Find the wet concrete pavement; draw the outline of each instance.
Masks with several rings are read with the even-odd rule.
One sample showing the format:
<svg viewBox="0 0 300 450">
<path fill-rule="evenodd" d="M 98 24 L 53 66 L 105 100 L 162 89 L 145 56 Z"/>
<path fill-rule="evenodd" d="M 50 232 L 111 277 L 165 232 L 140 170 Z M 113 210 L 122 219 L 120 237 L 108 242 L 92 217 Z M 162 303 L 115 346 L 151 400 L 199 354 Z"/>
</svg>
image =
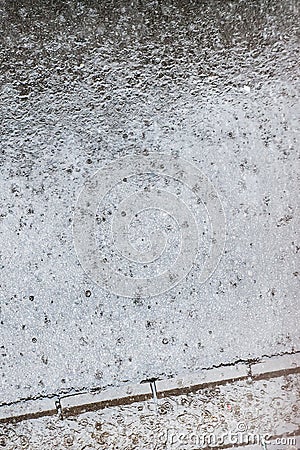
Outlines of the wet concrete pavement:
<svg viewBox="0 0 300 450">
<path fill-rule="evenodd" d="M 299 273 L 297 268 L 299 216 L 296 212 L 298 193 L 296 169 L 298 163 L 297 142 L 299 127 L 297 26 L 300 19 L 297 2 L 138 2 L 59 2 L 52 4 L 1 1 L 1 19 L 1 187 L 0 235 L 1 241 L 0 279 L 1 289 L 1 346 L 2 403 L 38 396 L 121 384 L 125 381 L 137 382 L 149 378 L 173 375 L 186 371 L 299 350 Z M 204 285 L 197 282 L 197 264 L 182 282 L 168 292 L 152 298 L 126 298 L 108 293 L 85 274 L 75 252 L 72 233 L 73 215 L 77 198 L 86 179 L 106 163 L 112 163 L 122 156 L 140 155 L 144 152 L 162 153 L 192 161 L 213 183 L 222 201 L 227 223 L 227 237 L 223 258 L 212 276 Z M 101 225 L 106 221 L 118 200 L 126 191 L 123 187 L 108 199 L 99 214 Z M 196 210 L 194 201 L 183 189 L 180 194 L 190 209 Z M 140 188 L 157 181 L 144 178 L 136 181 Z M 179 186 L 174 182 L 168 188 L 177 195 Z M 153 221 L 145 217 L 145 227 L 151 228 Z M 173 256 L 172 250 L 163 264 L 167 265 Z"/>
</svg>

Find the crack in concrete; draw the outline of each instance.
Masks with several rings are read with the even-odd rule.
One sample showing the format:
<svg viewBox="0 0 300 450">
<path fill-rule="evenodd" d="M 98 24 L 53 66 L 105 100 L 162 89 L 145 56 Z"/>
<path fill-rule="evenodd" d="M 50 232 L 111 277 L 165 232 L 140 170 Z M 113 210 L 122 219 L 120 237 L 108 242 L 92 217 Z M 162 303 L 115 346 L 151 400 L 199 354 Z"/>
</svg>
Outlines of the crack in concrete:
<svg viewBox="0 0 300 450">
<path fill-rule="evenodd" d="M 233 362 L 229 363 L 221 363 L 217 365 L 213 365 L 209 367 L 203 367 L 199 369 L 201 370 L 209 370 L 222 368 L 231 367 L 235 366 L 239 364 L 245 364 L 250 366 L 254 364 L 256 364 L 262 362 L 264 358 L 268 358 L 269 359 L 277 357 L 284 356 L 300 354 L 300 350 L 296 350 L 296 351 L 287 352 L 283 352 L 270 355 L 262 355 L 261 357 L 244 359 L 239 359 Z"/>
<path fill-rule="evenodd" d="M 262 377 L 267 378 L 278 376 L 284 372 L 292 372 L 299 371 L 299 368 L 274 371 L 271 373 L 262 374 L 253 376 L 251 368 L 253 364 L 261 363 L 265 358 L 270 359 L 283 356 L 294 355 L 300 354 L 300 351 L 285 352 L 269 355 L 263 355 L 257 358 L 240 359 L 230 363 L 222 363 L 218 365 L 213 365 L 210 367 L 201 368 L 201 371 L 210 371 L 210 370 L 237 366 L 239 364 L 244 364 L 248 366 L 249 370 L 248 375 L 250 378 L 257 379 Z M 23 398 L 16 401 L 4 403 L 0 404 L 0 407 L 17 406 L 22 403 L 26 402 L 43 400 L 48 399 L 55 399 L 55 406 L 59 417 L 63 419 L 63 413 L 60 401 L 60 399 L 68 394 L 71 396 L 89 392 L 92 393 L 96 393 L 101 392 L 110 388 L 118 388 L 118 386 L 109 385 L 104 387 L 91 389 L 85 388 L 78 389 L 72 388 L 56 393 L 45 395 L 41 395 L 27 398 Z M 157 402 L 158 395 L 156 385 L 156 381 L 163 380 L 169 380 L 174 379 L 177 375 L 171 377 L 163 378 L 162 376 L 146 379 L 137 384 L 149 383 L 151 389 L 153 400 Z M 183 393 L 187 390 L 192 391 L 200 387 L 195 385 L 195 386 L 183 387 L 176 389 L 176 395 L 180 395 L 181 391 Z M 201 386 L 212 385 L 216 385 L 231 382 L 233 381 L 227 378 L 224 382 L 220 380 L 213 382 L 205 382 L 201 384 Z M 0 422 L 4 421 L 16 420 L 16 417 L 12 418 L 8 417 L 8 418 L 0 420 Z M 34 418 L 43 412 L 30 414 Z M 28 414 L 25 415 L 27 420 L 27 418 Z M 127 380 L 123 385 L 129 381 Z M 20 415 L 19 417 L 25 417 Z"/>
</svg>

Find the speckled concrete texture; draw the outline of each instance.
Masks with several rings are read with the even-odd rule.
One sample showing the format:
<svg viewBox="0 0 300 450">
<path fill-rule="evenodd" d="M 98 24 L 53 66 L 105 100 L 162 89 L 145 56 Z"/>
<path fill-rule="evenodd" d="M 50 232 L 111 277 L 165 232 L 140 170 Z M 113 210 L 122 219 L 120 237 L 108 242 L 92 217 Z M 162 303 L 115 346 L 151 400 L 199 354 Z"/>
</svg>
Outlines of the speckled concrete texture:
<svg viewBox="0 0 300 450">
<path fill-rule="evenodd" d="M 299 350 L 299 270 L 297 266 L 299 247 L 299 215 L 296 210 L 299 194 L 297 137 L 299 132 L 298 48 L 297 33 L 299 18 L 298 3 L 292 0 L 268 2 L 116 1 L 112 2 L 72 1 L 51 3 L 1 0 L 1 119 L 0 190 L 1 375 L 2 379 L 1 402 L 103 386 L 115 386 L 125 381 L 137 382 L 148 378 L 172 375 L 201 368 Z M 83 271 L 74 249 L 72 231 L 74 207 L 83 185 L 99 168 L 124 156 L 139 155 L 146 151 L 178 156 L 193 163 L 212 181 L 222 201 L 227 223 L 227 241 L 222 259 L 209 282 L 197 284 L 197 266 L 178 286 L 154 298 L 130 299 L 108 293 L 92 281 Z M 114 201 L 126 192 L 121 188 L 111 196 L 99 211 L 99 221 L 103 224 L 113 211 Z M 139 179 L 135 181 L 142 189 L 150 180 Z M 151 228 L 154 218 L 147 217 L 144 225 Z M 174 183 L 169 189 L 176 194 L 178 186 Z M 188 193 L 180 193 L 189 205 Z"/>
</svg>

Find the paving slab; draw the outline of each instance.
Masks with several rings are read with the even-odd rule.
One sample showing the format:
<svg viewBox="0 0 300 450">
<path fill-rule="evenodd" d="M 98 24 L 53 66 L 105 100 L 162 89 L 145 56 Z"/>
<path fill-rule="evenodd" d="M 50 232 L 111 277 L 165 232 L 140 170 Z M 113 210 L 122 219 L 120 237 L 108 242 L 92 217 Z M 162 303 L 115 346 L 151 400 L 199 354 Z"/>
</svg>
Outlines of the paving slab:
<svg viewBox="0 0 300 450">
<path fill-rule="evenodd" d="M 198 386 L 211 385 L 229 382 L 229 381 L 248 378 L 249 374 L 249 366 L 245 364 L 237 364 L 237 365 L 218 368 L 191 373 L 187 373 L 170 379 L 160 380 L 155 382 L 158 399 L 169 395 L 172 393 L 193 390 Z"/>
<path fill-rule="evenodd" d="M 251 374 L 256 377 L 264 377 L 284 372 L 298 371 L 300 367 L 300 353 L 295 354 L 289 354 L 275 357 L 271 358 L 263 358 L 261 362 L 251 365 Z"/>
<path fill-rule="evenodd" d="M 62 395 L 170 377 L 241 361 L 248 361 L 299 350 L 299 245 L 298 182 L 296 172 L 298 162 L 299 108 L 297 76 L 299 5 L 294 0 L 266 2 L 196 2 L 68 1 L 61 3 L 7 1 L 0 2 L 1 64 L 0 236 L 1 334 L 1 404 L 48 395 Z M 86 213 L 86 224 L 91 220 L 90 207 L 98 208 L 94 214 L 96 250 L 88 245 L 78 258 L 72 229 L 80 229 L 80 238 L 90 238 L 87 226 L 73 219 Z M 123 175 L 100 202 L 101 180 L 92 176 L 110 165 L 111 176 Z M 123 157 L 137 158 L 155 155 L 156 171 L 143 173 L 140 166 L 120 166 Z M 120 273 L 132 287 L 132 279 L 148 280 L 130 296 L 125 281 L 123 295 L 113 292 Z M 199 174 L 198 183 L 187 186 L 189 172 L 179 170 L 178 161 L 187 161 Z M 77 202 L 84 186 L 92 195 L 80 210 Z M 174 273 L 170 270 L 182 248 L 187 267 L 181 262 Z M 210 264 L 210 277 L 205 283 L 201 277 L 207 260 L 219 264 Z M 200 244 L 194 261 L 187 250 L 195 251 L 195 223 Z M 118 228 L 133 219 L 126 237 Z M 112 271 L 114 278 L 100 276 L 105 267 Z M 144 203 L 144 210 L 135 217 L 133 208 Z M 158 243 L 165 252 L 156 260 Z M 158 157 L 171 163 L 158 167 Z M 177 164 L 177 178 L 168 173 Z M 135 258 L 128 257 L 128 241 Z M 226 227 L 219 220 L 224 212 Z M 226 233 L 225 249 L 219 254 Z M 98 187 L 100 205 L 95 205 Z M 110 230 L 119 230 L 113 240 Z M 147 287 L 151 296 L 141 296 Z"/>
<path fill-rule="evenodd" d="M 22 401 L 8 405 L 0 406 L 0 423 L 17 422 L 23 420 L 37 418 L 39 417 L 57 415 L 58 413 L 58 409 L 59 399 L 54 397 L 50 398 L 37 399 Z"/>
<path fill-rule="evenodd" d="M 151 388 L 149 382 L 137 385 L 129 385 L 113 389 L 109 389 L 96 393 L 86 393 L 75 395 L 61 397 L 60 401 L 61 411 L 64 418 L 67 415 L 74 415 L 84 411 L 99 409 L 106 407 L 122 404 L 133 403 L 139 401 L 143 401 L 148 400 L 153 397 Z"/>
</svg>

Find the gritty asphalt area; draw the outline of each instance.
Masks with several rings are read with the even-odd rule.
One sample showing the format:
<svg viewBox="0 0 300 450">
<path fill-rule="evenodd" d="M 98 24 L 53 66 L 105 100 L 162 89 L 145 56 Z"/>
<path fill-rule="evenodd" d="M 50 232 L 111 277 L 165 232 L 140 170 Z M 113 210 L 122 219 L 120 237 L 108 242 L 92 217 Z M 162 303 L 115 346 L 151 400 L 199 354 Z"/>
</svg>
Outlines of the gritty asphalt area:
<svg viewBox="0 0 300 450">
<path fill-rule="evenodd" d="M 108 2 L 85 1 L 43 2 L 1 0 L 0 5 L 1 29 L 1 103 L 0 196 L 1 372 L 2 385 L 0 403 L 58 393 L 68 393 L 96 387 L 116 386 L 126 381 L 134 382 L 268 356 L 299 351 L 299 216 L 297 212 L 299 177 L 299 94 L 298 75 L 299 43 L 297 39 L 299 16 L 298 2 L 291 0 L 267 2 L 120 1 Z M 106 228 L 117 204 L 137 191 L 159 186 L 183 201 L 201 224 L 203 240 L 199 259 L 179 283 L 159 295 L 125 297 L 106 290 L 86 273 L 74 248 L 73 231 L 76 202 L 85 183 L 98 170 L 123 158 L 151 154 L 186 159 L 211 180 L 222 203 L 226 221 L 226 243 L 219 263 L 206 283 L 200 283 L 198 275 L 209 245 L 209 228 L 205 210 L 185 188 L 180 189 L 177 181 L 167 182 L 151 174 L 123 179 L 104 200 L 97 213 L 99 247 L 111 244 Z M 133 227 L 131 238 L 137 249 L 144 248 L 143 234 L 159 233 L 159 226 L 168 231 L 166 255 L 153 270 L 162 271 L 174 260 L 180 236 L 175 224 L 166 213 L 147 211 Z M 113 267 L 132 278 L 146 267 L 128 269 L 128 263 L 117 256 Z"/>
</svg>

